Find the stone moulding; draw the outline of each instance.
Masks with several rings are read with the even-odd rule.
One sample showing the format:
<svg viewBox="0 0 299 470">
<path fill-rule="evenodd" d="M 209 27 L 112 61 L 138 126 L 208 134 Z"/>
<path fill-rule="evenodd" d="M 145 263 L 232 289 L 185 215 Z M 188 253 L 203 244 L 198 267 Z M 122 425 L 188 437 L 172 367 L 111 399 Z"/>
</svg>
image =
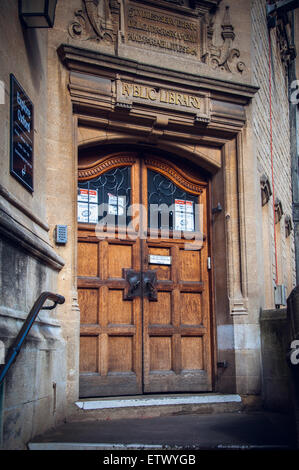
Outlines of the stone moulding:
<svg viewBox="0 0 299 470">
<path fill-rule="evenodd" d="M 67 44 L 62 44 L 58 47 L 57 52 L 61 61 L 69 70 L 78 73 L 88 73 L 88 75 L 101 76 L 101 71 L 105 71 L 105 75 L 109 72 L 110 79 L 116 80 L 116 75 L 125 76 L 129 75 L 131 76 L 147 78 L 152 80 L 154 77 L 163 83 L 167 82 L 168 86 L 180 83 L 194 87 L 201 91 L 208 89 L 211 94 L 211 99 L 213 99 L 213 93 L 226 95 L 225 103 L 228 97 L 231 103 L 236 102 L 240 105 L 246 105 L 252 99 L 259 88 L 248 83 L 242 83 L 215 78 L 215 73 L 210 76 L 201 76 L 154 66 L 149 66 L 135 60 L 113 56 L 108 54 L 77 47 Z"/>
<path fill-rule="evenodd" d="M 247 211 L 244 193 L 245 156 L 242 150 L 243 146 L 243 141 L 241 132 L 236 139 L 228 143 L 223 149 L 224 155 L 224 183 L 225 187 L 226 227 L 227 263 L 228 286 L 229 306 L 231 315 L 247 315 L 249 306 L 248 291 L 248 275 L 247 268 L 248 264 L 247 233 L 246 227 Z"/>
<path fill-rule="evenodd" d="M 228 136 L 232 138 L 242 129 L 246 121 L 245 107 L 251 100 L 259 88 L 250 84 L 223 80 L 214 76 L 203 76 L 144 64 L 134 60 L 77 47 L 71 45 L 61 44 L 57 51 L 63 65 L 69 70 L 69 89 L 74 111 L 82 125 L 89 127 L 102 129 L 133 136 L 136 142 L 136 135 L 144 141 L 161 145 L 170 143 L 190 145 L 206 142 L 210 145 L 213 140 L 217 146 L 227 143 Z M 208 104 L 201 117 L 210 122 L 197 122 L 195 118 L 197 113 L 187 113 L 182 110 L 178 113 L 176 106 L 159 107 L 154 105 L 149 100 L 137 101 L 125 96 L 125 101 L 119 92 L 117 84 L 119 80 L 136 84 L 140 83 L 157 89 L 178 90 L 183 93 L 206 97 L 203 102 Z M 128 108 L 119 107 L 121 97 L 121 104 L 128 104 Z M 209 128 L 210 136 L 201 130 Z"/>
<path fill-rule="evenodd" d="M 0 304 L 0 317 L 5 318 L 9 318 L 15 321 L 25 321 L 28 316 L 28 312 L 23 311 L 10 308 Z M 34 324 L 37 325 L 54 328 L 61 328 L 60 320 L 50 317 L 47 313 L 45 316 L 44 312 L 41 312 L 35 320 Z M 16 336 L 14 332 L 12 336 Z M 0 350 L 1 348 L 1 340 L 0 342 Z"/>
<path fill-rule="evenodd" d="M 12 218 L 0 204 L 0 236 L 4 237 L 21 249 L 27 252 L 32 256 L 39 259 L 47 265 L 57 271 L 61 270 L 65 264 L 63 259 L 57 255 L 51 246 L 21 225 Z"/>
<path fill-rule="evenodd" d="M 22 212 L 28 217 L 35 223 L 37 224 L 46 231 L 49 232 L 49 226 L 40 219 L 31 211 L 20 201 L 10 192 L 0 184 L 0 196 L 4 197 L 6 200 Z"/>
</svg>

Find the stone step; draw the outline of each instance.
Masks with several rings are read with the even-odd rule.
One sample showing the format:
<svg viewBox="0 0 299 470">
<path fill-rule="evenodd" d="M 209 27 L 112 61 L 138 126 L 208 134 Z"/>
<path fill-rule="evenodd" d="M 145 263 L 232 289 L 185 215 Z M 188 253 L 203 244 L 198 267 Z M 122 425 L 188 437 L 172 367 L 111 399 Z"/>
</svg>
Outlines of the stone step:
<svg viewBox="0 0 299 470">
<path fill-rule="evenodd" d="M 118 397 L 91 399 L 83 399 L 76 402 L 73 413 L 70 416 L 68 421 L 95 420 L 107 420 L 133 418 L 145 418 L 185 414 L 199 414 L 220 413 L 241 411 L 243 407 L 241 396 L 234 394 L 221 394 L 211 393 L 208 394 L 159 395 L 146 395 L 130 397 Z"/>
<path fill-rule="evenodd" d="M 293 421 L 291 416 L 261 411 L 256 412 L 236 411 L 238 412 L 187 414 L 181 414 L 155 417 L 146 419 L 140 418 L 132 418 L 117 420 L 89 420 L 63 423 L 32 439 L 28 444 L 29 450 L 131 450 L 138 449 L 148 451 L 155 449 L 182 449 L 186 450 L 205 449 L 287 449 L 294 447 Z"/>
<path fill-rule="evenodd" d="M 133 450 L 142 450 L 146 451 L 157 450 L 191 450 L 185 445 L 157 445 L 141 444 L 101 443 L 78 443 L 48 442 L 44 443 L 30 442 L 28 445 L 28 450 L 40 450 L 55 451 L 64 450 L 68 451 L 87 450 L 96 450 L 100 451 L 107 450 L 115 451 L 126 450 L 126 451 Z M 213 447 L 204 446 L 203 448 L 199 445 L 190 446 L 192 450 L 248 450 L 265 450 L 269 451 L 286 450 L 290 450 L 292 446 L 286 445 L 255 445 L 242 444 L 238 445 L 217 445 Z"/>
</svg>

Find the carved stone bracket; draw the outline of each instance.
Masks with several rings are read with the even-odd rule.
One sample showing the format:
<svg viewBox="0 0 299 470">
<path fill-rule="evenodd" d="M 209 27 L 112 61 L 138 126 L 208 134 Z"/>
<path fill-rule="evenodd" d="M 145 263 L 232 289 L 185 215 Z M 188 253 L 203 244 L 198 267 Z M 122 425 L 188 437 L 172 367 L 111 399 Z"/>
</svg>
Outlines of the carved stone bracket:
<svg viewBox="0 0 299 470">
<path fill-rule="evenodd" d="M 281 199 L 276 198 L 275 201 L 275 224 L 277 224 L 281 220 L 283 213 L 283 209 L 282 204 L 280 200 Z"/>
<path fill-rule="evenodd" d="M 268 23 L 268 28 L 275 28 L 277 44 L 280 52 L 282 64 L 287 68 L 292 61 L 296 58 L 296 48 L 293 37 L 292 32 L 292 27 L 293 19 L 292 21 L 291 11 L 287 11 L 283 8 L 278 9 L 274 9 L 267 17 Z M 272 8 L 269 4 L 267 8 Z M 292 9 L 297 8 L 294 5 Z M 286 3 L 291 3 L 289 2 L 283 2 Z M 298 8 L 298 1 L 297 6 Z"/>
<path fill-rule="evenodd" d="M 285 218 L 285 235 L 287 239 L 290 235 L 293 228 L 292 219 L 290 215 L 286 215 Z"/>
<path fill-rule="evenodd" d="M 119 4 L 115 1 L 110 3 L 109 0 L 82 0 L 82 9 L 76 10 L 75 13 L 75 20 L 70 23 L 69 28 L 69 33 L 72 38 L 77 38 L 83 40 L 95 39 L 99 41 L 102 40 L 110 42 L 115 42 L 115 37 L 112 17 L 112 13 Z"/>
<path fill-rule="evenodd" d="M 242 73 L 246 68 L 246 67 L 243 61 L 234 61 L 240 57 L 240 51 L 232 46 L 235 38 L 234 27 L 232 26 L 229 11 L 229 6 L 226 6 L 225 13 L 222 24 L 222 32 L 223 44 L 219 47 L 214 45 L 212 41 L 214 33 L 214 17 L 209 14 L 206 27 L 207 28 L 208 48 L 208 52 L 202 56 L 202 61 L 211 66 L 214 69 L 220 69 L 229 72 L 238 71 L 236 72 Z"/>
<path fill-rule="evenodd" d="M 262 206 L 265 206 L 269 201 L 272 194 L 272 192 L 270 182 L 268 178 L 265 174 L 263 174 L 260 179 L 261 191 L 261 196 Z"/>
<path fill-rule="evenodd" d="M 277 36 L 277 41 L 279 48 L 282 62 L 287 69 L 289 64 L 293 61 L 296 56 L 296 50 L 291 38 L 291 29 L 289 24 L 287 24 L 281 18 L 277 20 L 276 30 Z"/>
</svg>

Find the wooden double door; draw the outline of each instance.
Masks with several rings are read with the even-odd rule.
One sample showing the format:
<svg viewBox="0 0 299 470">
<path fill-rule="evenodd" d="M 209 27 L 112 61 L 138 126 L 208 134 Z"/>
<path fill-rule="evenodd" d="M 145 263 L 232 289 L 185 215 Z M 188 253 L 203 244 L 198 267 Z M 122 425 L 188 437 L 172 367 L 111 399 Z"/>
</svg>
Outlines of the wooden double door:
<svg viewBox="0 0 299 470">
<path fill-rule="evenodd" d="M 81 320 L 80 333 L 80 397 L 88 397 L 173 392 L 199 392 L 212 390 L 212 368 L 209 264 L 208 203 L 208 182 L 198 174 L 181 168 L 178 164 L 151 155 L 125 152 L 103 158 L 79 172 L 78 199 L 78 291 Z"/>
</svg>

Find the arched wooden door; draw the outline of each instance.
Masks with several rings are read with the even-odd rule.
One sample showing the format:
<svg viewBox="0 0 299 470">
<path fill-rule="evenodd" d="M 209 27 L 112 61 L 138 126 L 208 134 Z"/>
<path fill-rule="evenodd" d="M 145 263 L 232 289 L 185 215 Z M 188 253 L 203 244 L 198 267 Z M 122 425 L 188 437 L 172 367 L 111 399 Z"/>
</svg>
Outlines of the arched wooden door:
<svg viewBox="0 0 299 470">
<path fill-rule="evenodd" d="M 199 175 L 190 175 L 174 164 L 152 155 L 133 153 L 119 153 L 101 160 L 94 165 L 79 171 L 78 208 L 78 288 L 81 317 L 80 338 L 80 397 L 87 397 L 138 394 L 157 392 L 199 392 L 212 390 L 210 287 L 208 267 L 209 245 L 207 208 L 208 204 L 208 182 Z"/>
</svg>

